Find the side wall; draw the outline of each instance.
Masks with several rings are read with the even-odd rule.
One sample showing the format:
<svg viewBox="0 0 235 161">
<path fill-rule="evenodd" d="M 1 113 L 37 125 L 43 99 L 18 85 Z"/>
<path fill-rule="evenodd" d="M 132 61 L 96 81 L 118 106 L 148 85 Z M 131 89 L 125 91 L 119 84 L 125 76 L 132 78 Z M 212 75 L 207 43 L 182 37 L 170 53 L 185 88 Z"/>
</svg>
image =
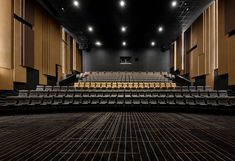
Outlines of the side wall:
<svg viewBox="0 0 235 161">
<path fill-rule="evenodd" d="M 226 27 L 225 19 L 229 19 L 225 14 L 227 1 L 232 1 L 230 0 L 215 0 L 197 19 L 190 27 L 188 30 L 183 33 L 184 40 L 182 44 L 182 37 L 178 38 L 175 43 L 171 45 L 176 48 L 176 56 L 171 58 L 174 61 L 176 61 L 176 66 L 174 66 L 175 69 L 180 71 L 182 75 L 188 75 L 192 81 L 199 82 L 202 80 L 205 82 L 202 84 L 214 87 L 216 83 L 215 82 L 216 77 L 218 72 L 218 76 L 228 75 L 228 85 L 230 86 L 235 85 L 235 71 L 234 73 L 235 65 L 235 58 L 234 54 L 235 50 L 235 35 L 227 34 L 225 29 Z M 235 21 L 235 19 L 230 17 L 230 21 Z M 233 7 L 235 11 L 235 6 L 233 6 Z M 233 31 L 234 33 L 235 27 Z M 172 56 L 175 54 L 171 54 Z"/>
<path fill-rule="evenodd" d="M 32 88 L 39 84 L 45 85 L 50 84 L 54 84 L 57 80 L 61 79 L 63 69 L 67 67 L 63 66 L 62 60 L 66 59 L 70 56 L 67 54 L 62 54 L 63 32 L 65 32 L 63 28 L 34 0 L 1 0 L 0 3 L 0 55 L 0 90 L 11 90 L 20 88 L 23 89 L 28 87 Z M 73 70 L 81 71 L 81 59 L 76 39 L 72 37 L 72 34 L 67 33 L 72 43 L 69 47 L 73 48 L 70 52 L 71 60 L 67 62 L 67 66 L 73 67 L 64 73 L 65 75 Z M 36 79 L 32 81 L 31 79 Z"/>
</svg>

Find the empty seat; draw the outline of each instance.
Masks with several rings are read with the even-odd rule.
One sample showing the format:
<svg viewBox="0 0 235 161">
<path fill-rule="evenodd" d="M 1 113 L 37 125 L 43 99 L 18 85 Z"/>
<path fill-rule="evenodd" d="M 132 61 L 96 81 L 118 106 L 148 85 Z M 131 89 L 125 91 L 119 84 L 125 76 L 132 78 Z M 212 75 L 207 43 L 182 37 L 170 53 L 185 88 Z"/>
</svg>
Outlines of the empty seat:
<svg viewBox="0 0 235 161">
<path fill-rule="evenodd" d="M 67 90 L 62 90 L 58 91 L 58 96 L 66 96 L 67 94 Z"/>
<path fill-rule="evenodd" d="M 76 96 L 75 94 L 74 99 L 73 105 L 74 103 L 74 105 L 78 105 L 82 103 L 82 97 Z"/>
<path fill-rule="evenodd" d="M 68 86 L 61 86 L 61 89 L 59 90 L 67 91 L 68 90 Z"/>
<path fill-rule="evenodd" d="M 104 82 L 102 83 L 101 84 L 101 89 L 106 89 L 107 88 L 107 84 Z"/>
<path fill-rule="evenodd" d="M 149 98 L 149 103 L 150 105 L 154 105 L 158 104 L 158 102 L 156 98 L 155 96 L 155 98 L 153 97 L 151 98 Z"/>
<path fill-rule="evenodd" d="M 51 86 L 45 86 L 45 89 L 43 90 L 48 91 L 50 91 L 54 88 Z"/>
<path fill-rule="evenodd" d="M 100 98 L 96 97 L 92 98 L 91 99 L 91 103 L 92 105 L 96 105 L 100 103 Z"/>
<path fill-rule="evenodd" d="M 197 90 L 201 91 L 205 90 L 204 87 L 205 86 L 197 86 Z"/>
<path fill-rule="evenodd" d="M 211 86 L 205 86 L 205 90 L 209 91 L 213 90 Z"/>
<path fill-rule="evenodd" d="M 57 91 L 56 91 L 52 90 L 54 91 L 49 91 L 49 96 L 57 96 Z"/>
<path fill-rule="evenodd" d="M 212 96 L 209 97 L 206 99 L 207 105 L 212 106 L 218 106 L 217 97 L 210 97 Z"/>
<path fill-rule="evenodd" d="M 195 91 L 196 90 L 196 86 L 189 86 L 189 90 L 191 91 Z"/>
<path fill-rule="evenodd" d="M 45 96 L 44 95 L 43 100 L 41 105 L 46 106 L 52 105 L 53 99 L 53 97 L 51 96 Z"/>
<path fill-rule="evenodd" d="M 124 97 L 118 97 L 117 100 L 116 104 L 117 102 L 117 105 L 123 105 L 125 101 Z"/>
<path fill-rule="evenodd" d="M 116 98 L 109 98 L 108 100 L 108 104 L 112 105 L 116 104 Z"/>
<path fill-rule="evenodd" d="M 74 96 L 74 92 L 76 91 L 73 90 L 68 90 L 66 94 L 66 95 L 63 96 L 69 96 L 73 97 Z"/>
<path fill-rule="evenodd" d="M 217 97 L 218 96 L 218 92 L 215 90 L 210 90 L 209 92 L 209 96 L 212 97 Z"/>
<path fill-rule="evenodd" d="M 234 107 L 235 107 L 235 97 L 230 97 L 229 100 L 230 105 Z"/>
<path fill-rule="evenodd" d="M 30 100 L 31 100 L 30 105 L 33 106 L 37 106 L 42 104 L 42 101 L 43 97 L 36 96 L 38 97 L 31 97 Z"/>
<path fill-rule="evenodd" d="M 85 105 L 89 105 L 91 102 L 91 98 L 89 97 L 83 97 L 82 100 L 82 104 Z"/>
<path fill-rule="evenodd" d="M 53 102 L 52 105 L 54 105 L 54 106 L 63 104 L 63 98 L 65 97 L 61 96 L 54 96 Z"/>
<path fill-rule="evenodd" d="M 160 88 L 163 89 L 167 89 L 167 87 L 165 83 L 160 83 Z"/>
<path fill-rule="evenodd" d="M 54 86 L 53 89 L 55 91 L 59 91 L 60 90 L 60 86 Z"/>
<path fill-rule="evenodd" d="M 182 91 L 188 91 L 188 89 L 189 91 L 188 86 L 183 86 L 181 87 Z"/>
<path fill-rule="evenodd" d="M 223 106 L 231 106 L 229 100 L 229 98 L 227 97 L 223 97 L 221 96 L 217 98 L 218 104 L 218 105 Z"/>
<path fill-rule="evenodd" d="M 65 95 L 63 104 L 66 105 L 72 105 L 73 103 L 73 96 L 66 96 Z"/>
<path fill-rule="evenodd" d="M 132 103 L 132 98 L 130 97 L 126 97 L 125 100 L 125 104 L 127 105 L 131 105 Z"/>
<path fill-rule="evenodd" d="M 38 95 L 41 96 L 48 96 L 49 92 L 50 91 L 45 91 L 47 90 L 43 91 L 38 91 Z"/>
<path fill-rule="evenodd" d="M 141 103 L 140 98 L 136 97 L 132 98 L 132 103 L 135 105 L 140 105 Z"/>
<path fill-rule="evenodd" d="M 144 83 L 142 82 L 140 82 L 138 88 L 139 89 L 144 89 Z"/>
<path fill-rule="evenodd" d="M 196 105 L 195 98 L 191 96 L 185 96 L 185 104 L 191 106 L 192 106 Z"/>
<path fill-rule="evenodd" d="M 200 92 L 200 96 L 203 97 L 208 97 L 209 95 L 208 91 L 202 90 Z"/>
<path fill-rule="evenodd" d="M 40 85 L 37 85 L 36 90 L 39 91 L 43 91 L 44 90 L 44 86 Z"/>
<path fill-rule="evenodd" d="M 33 90 L 31 92 L 30 90 L 29 96 L 31 97 L 35 97 L 39 95 L 37 94 L 41 91 L 37 91 Z"/>
<path fill-rule="evenodd" d="M 16 106 L 18 102 L 18 97 L 14 96 L 11 96 L 6 98 L 6 103 L 2 105 L 5 106 Z"/>
<path fill-rule="evenodd" d="M 149 102 L 148 98 L 144 97 L 143 96 L 140 100 L 142 101 L 140 101 L 142 105 L 148 105 L 149 103 Z"/>
<path fill-rule="evenodd" d="M 175 97 L 173 96 L 167 96 L 166 99 L 166 103 L 169 105 L 175 105 Z"/>
<path fill-rule="evenodd" d="M 221 97 L 227 97 L 228 95 L 227 91 L 225 90 L 220 90 L 219 92 L 218 90 L 218 95 Z"/>
<path fill-rule="evenodd" d="M 27 97 L 29 93 L 29 91 L 27 90 L 20 90 L 19 92 L 19 96 L 22 97 Z"/>
<path fill-rule="evenodd" d="M 166 105 L 166 97 L 164 96 L 159 96 L 158 99 L 158 104 L 161 105 Z"/>
<path fill-rule="evenodd" d="M 195 96 L 195 100 L 196 104 L 202 106 L 206 106 L 207 105 L 206 102 L 205 98 L 201 96 Z"/>
<path fill-rule="evenodd" d="M 176 96 L 175 98 L 175 102 L 176 104 L 181 106 L 185 105 L 185 100 L 183 96 Z"/>
<path fill-rule="evenodd" d="M 108 102 L 109 98 L 108 97 L 104 97 L 100 99 L 100 103 L 101 105 L 105 105 L 109 103 Z"/>
</svg>

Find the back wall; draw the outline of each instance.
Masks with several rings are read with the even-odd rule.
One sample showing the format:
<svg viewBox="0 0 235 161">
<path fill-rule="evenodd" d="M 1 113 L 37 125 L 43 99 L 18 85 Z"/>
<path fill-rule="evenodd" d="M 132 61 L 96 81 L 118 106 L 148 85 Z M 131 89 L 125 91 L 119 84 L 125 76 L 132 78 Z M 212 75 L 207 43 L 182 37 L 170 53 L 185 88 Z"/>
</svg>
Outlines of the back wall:
<svg viewBox="0 0 235 161">
<path fill-rule="evenodd" d="M 131 49 L 133 50 L 125 49 L 118 50 L 112 49 L 95 48 L 88 52 L 83 52 L 83 70 L 84 72 L 89 71 L 164 71 L 169 72 L 170 70 L 170 51 L 167 51 L 163 52 L 159 49 L 158 48 L 146 49 Z M 120 57 L 132 57 L 131 63 L 133 63 L 130 65 L 121 65 L 120 62 Z"/>
</svg>

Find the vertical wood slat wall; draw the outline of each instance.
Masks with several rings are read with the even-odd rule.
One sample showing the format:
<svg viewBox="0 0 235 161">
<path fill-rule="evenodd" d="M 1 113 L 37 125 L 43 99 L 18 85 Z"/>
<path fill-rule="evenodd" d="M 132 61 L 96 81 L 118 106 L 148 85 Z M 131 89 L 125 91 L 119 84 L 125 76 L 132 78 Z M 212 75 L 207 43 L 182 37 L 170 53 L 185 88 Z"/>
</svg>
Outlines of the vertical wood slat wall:
<svg viewBox="0 0 235 161">
<path fill-rule="evenodd" d="M 228 74 L 229 76 L 229 85 L 235 85 L 235 71 L 234 73 L 235 65 L 235 35 L 229 37 L 229 35 L 225 33 L 225 8 L 224 4 L 226 0 L 217 0 L 212 3 L 192 25 L 184 34 L 185 35 L 184 40 L 185 38 L 184 44 L 185 50 L 184 54 L 186 59 L 184 67 L 185 70 L 182 70 L 180 65 L 183 62 L 179 59 L 182 57 L 182 53 L 181 49 L 177 49 L 176 69 L 180 70 L 182 74 L 189 74 L 193 82 L 196 77 L 206 75 L 206 85 L 214 86 L 214 70 L 218 68 L 219 75 Z M 177 48 L 181 48 L 181 38 L 176 39 Z M 235 21 L 233 17 L 229 21 Z M 234 8 L 235 11 L 235 5 Z"/>
<path fill-rule="evenodd" d="M 81 69 L 82 64 L 82 60 L 81 56 L 82 54 L 78 47 L 79 46 L 77 41 L 74 37 L 73 35 L 63 28 L 62 29 L 62 39 L 61 43 L 62 53 L 62 71 L 63 75 L 71 74 L 74 71 L 82 72 L 82 67 Z"/>
<path fill-rule="evenodd" d="M 32 68 L 39 71 L 39 84 L 47 85 L 47 75 L 52 76 L 62 76 L 62 71 L 63 67 L 62 60 L 63 60 L 62 53 L 61 36 L 62 34 L 61 30 L 61 26 L 54 21 L 34 0 L 0 0 L 0 21 L 1 19 L 0 28 L 0 90 L 12 90 L 14 87 L 14 82 L 27 83 L 27 67 Z M 80 72 L 79 65 L 81 65 L 81 61 L 78 54 L 71 53 L 76 61 L 68 63 L 76 63 L 76 65 L 67 64 L 75 68 L 73 69 Z M 56 72 L 56 65 L 58 70 Z M 76 53 L 79 53 L 76 49 Z M 65 57 L 68 55 L 64 55 Z"/>
</svg>

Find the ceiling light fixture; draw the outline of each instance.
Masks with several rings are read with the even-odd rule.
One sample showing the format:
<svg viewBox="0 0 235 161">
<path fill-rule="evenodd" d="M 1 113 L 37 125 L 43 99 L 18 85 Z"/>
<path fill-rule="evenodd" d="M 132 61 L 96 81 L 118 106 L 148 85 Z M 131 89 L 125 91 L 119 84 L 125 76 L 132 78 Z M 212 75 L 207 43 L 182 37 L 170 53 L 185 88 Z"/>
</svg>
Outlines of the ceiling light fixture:
<svg viewBox="0 0 235 161">
<path fill-rule="evenodd" d="M 100 41 L 96 41 L 95 44 L 98 48 L 99 47 L 103 45 Z"/>
<path fill-rule="evenodd" d="M 152 48 L 153 47 L 156 45 L 155 41 L 152 41 L 151 44 Z"/>
<path fill-rule="evenodd" d="M 159 34 L 160 33 L 164 31 L 162 30 L 164 30 L 162 26 L 161 25 L 158 29 Z"/>
<path fill-rule="evenodd" d="M 126 41 L 123 41 L 122 43 L 122 47 L 123 45 L 124 47 L 127 45 Z"/>
<path fill-rule="evenodd" d="M 79 7 L 80 5 L 79 1 L 75 0 L 73 2 L 73 3 L 75 7 Z"/>
<path fill-rule="evenodd" d="M 172 1 L 171 5 L 174 9 L 178 4 L 179 3 L 175 0 L 173 1 Z"/>
<path fill-rule="evenodd" d="M 127 30 L 127 27 L 123 26 L 122 25 L 121 30 L 124 34 Z"/>
<path fill-rule="evenodd" d="M 120 0 L 119 4 L 121 8 L 124 8 L 126 6 L 126 2 L 124 0 Z"/>
<path fill-rule="evenodd" d="M 92 26 L 88 26 L 88 30 L 91 34 L 94 30 Z"/>
</svg>

